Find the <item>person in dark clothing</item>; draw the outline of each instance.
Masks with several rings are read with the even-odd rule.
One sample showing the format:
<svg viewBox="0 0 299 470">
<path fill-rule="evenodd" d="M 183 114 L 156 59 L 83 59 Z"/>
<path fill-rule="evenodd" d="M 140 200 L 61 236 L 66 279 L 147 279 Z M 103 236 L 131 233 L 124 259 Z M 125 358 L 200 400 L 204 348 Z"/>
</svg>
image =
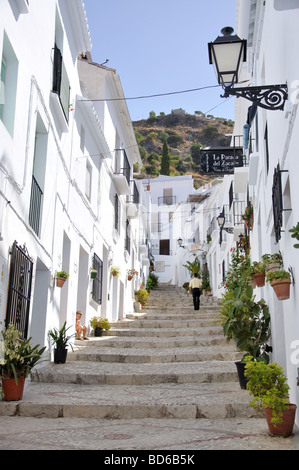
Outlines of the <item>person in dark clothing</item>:
<svg viewBox="0 0 299 470">
<path fill-rule="evenodd" d="M 194 310 L 199 310 L 200 306 L 200 299 L 202 283 L 200 279 L 198 278 L 198 274 L 196 273 L 195 272 L 194 277 L 189 284 L 189 290 L 191 294 L 192 292 L 193 298 Z"/>
</svg>

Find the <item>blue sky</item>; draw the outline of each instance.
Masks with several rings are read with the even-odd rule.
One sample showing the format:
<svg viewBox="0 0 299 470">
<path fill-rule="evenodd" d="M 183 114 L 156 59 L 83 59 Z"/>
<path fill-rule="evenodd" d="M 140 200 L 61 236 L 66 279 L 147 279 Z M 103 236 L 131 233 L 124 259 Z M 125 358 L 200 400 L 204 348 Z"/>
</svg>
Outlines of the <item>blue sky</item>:
<svg viewBox="0 0 299 470">
<path fill-rule="evenodd" d="M 125 97 L 127 98 L 184 91 L 217 84 L 213 66 L 209 65 L 207 43 L 215 40 L 224 26 L 235 27 L 236 7 L 236 0 L 84 0 L 85 8 L 92 41 L 92 58 L 94 62 L 103 63 L 109 59 L 106 65 L 117 70 L 120 77 Z M 152 110 L 158 115 L 162 112 L 170 113 L 172 109 L 182 108 L 192 115 L 197 110 L 219 117 L 234 119 L 234 98 L 225 99 L 220 97 L 222 90 L 219 86 L 215 88 L 152 98 L 126 100 L 132 121 L 147 118 Z"/>
</svg>

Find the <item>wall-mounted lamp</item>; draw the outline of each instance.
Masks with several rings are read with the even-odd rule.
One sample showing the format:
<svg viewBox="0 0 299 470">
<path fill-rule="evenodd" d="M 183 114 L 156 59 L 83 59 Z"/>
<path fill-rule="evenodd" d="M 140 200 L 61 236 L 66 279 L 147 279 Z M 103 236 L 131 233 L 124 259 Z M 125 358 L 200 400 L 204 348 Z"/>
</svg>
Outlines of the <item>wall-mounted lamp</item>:
<svg viewBox="0 0 299 470">
<path fill-rule="evenodd" d="M 180 247 L 184 248 L 183 244 L 182 246 L 183 241 L 181 237 L 179 238 L 178 238 L 177 242 L 179 246 Z"/>
<path fill-rule="evenodd" d="M 246 62 L 246 55 L 247 41 L 240 39 L 237 35 L 233 35 L 234 30 L 230 27 L 226 27 L 221 30 L 222 36 L 218 36 L 215 41 L 208 44 L 209 56 L 209 62 L 214 65 L 216 71 L 218 82 L 224 89 L 224 95 L 220 95 L 225 98 L 231 95 L 247 99 L 252 102 L 257 106 L 270 110 L 283 110 L 285 102 L 288 98 L 287 85 L 285 84 L 248 87 L 243 87 L 233 88 L 236 83 L 238 83 L 243 62 Z"/>
<path fill-rule="evenodd" d="M 233 234 L 234 230 L 234 228 L 232 227 L 224 227 L 225 223 L 225 217 L 223 212 L 221 212 L 217 218 L 218 225 L 220 229 L 226 231 L 228 233 Z"/>
</svg>

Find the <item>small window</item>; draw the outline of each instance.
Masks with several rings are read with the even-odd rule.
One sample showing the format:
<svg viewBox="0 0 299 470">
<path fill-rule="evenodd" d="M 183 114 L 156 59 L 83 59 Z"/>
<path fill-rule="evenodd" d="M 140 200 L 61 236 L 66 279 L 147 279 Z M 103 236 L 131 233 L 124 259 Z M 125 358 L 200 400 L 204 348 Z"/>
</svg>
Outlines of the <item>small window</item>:
<svg viewBox="0 0 299 470">
<path fill-rule="evenodd" d="M 92 178 L 92 169 L 90 164 L 87 160 L 86 165 L 86 169 L 85 188 L 85 194 L 89 201 L 90 199 L 91 201 L 91 196 Z"/>
<path fill-rule="evenodd" d="M 80 135 L 80 148 L 82 152 L 83 153 L 84 153 L 85 147 L 85 130 L 83 126 L 81 124 Z"/>
<path fill-rule="evenodd" d="M 3 50 L 1 59 L 0 84 L 0 94 L 1 98 L 0 103 L 0 118 L 11 136 L 13 136 L 14 132 L 15 109 L 16 105 L 17 83 L 18 77 L 18 61 L 7 35 L 4 32 L 3 43 Z"/>
<path fill-rule="evenodd" d="M 92 298 L 96 303 L 101 304 L 102 302 L 102 288 L 103 266 L 103 261 L 95 254 L 94 253 L 93 259 L 92 268 L 97 271 L 96 276 L 93 280 L 92 293 Z"/>
<path fill-rule="evenodd" d="M 69 111 L 70 89 L 70 85 L 66 69 L 65 67 L 60 49 L 55 45 L 54 50 L 53 78 L 52 91 L 58 95 L 60 100 L 61 106 L 63 110 L 67 122 L 69 118 Z"/>
<path fill-rule="evenodd" d="M 159 254 L 162 255 L 169 255 L 170 253 L 170 240 L 168 239 L 164 240 L 160 240 L 160 247 Z"/>
</svg>

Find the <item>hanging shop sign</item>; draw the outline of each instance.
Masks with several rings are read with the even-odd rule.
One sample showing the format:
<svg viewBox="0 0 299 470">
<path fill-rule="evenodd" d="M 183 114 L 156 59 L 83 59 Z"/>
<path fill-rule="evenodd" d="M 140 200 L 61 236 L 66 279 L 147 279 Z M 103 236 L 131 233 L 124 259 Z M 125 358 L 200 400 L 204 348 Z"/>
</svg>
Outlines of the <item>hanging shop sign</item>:
<svg viewBox="0 0 299 470">
<path fill-rule="evenodd" d="M 233 174 L 236 167 L 243 167 L 243 147 L 230 147 L 220 148 L 211 148 L 201 149 L 200 154 L 201 169 L 201 173 L 210 174 Z"/>
</svg>

